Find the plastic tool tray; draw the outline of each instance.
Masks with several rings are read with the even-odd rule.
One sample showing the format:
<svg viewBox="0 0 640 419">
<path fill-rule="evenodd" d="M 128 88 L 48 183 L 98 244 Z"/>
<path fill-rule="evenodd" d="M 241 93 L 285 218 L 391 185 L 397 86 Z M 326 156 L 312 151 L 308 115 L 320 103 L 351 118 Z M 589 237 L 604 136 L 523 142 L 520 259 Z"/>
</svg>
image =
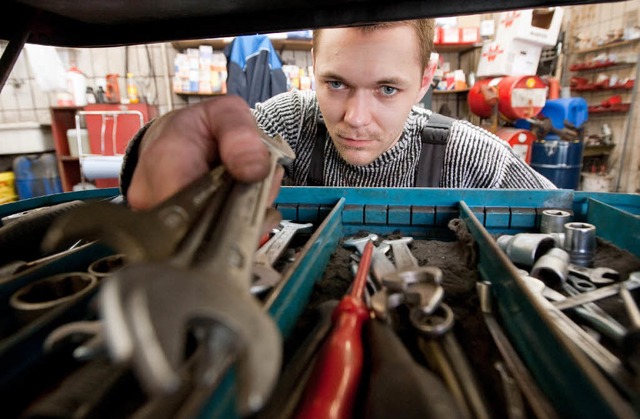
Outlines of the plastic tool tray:
<svg viewBox="0 0 640 419">
<path fill-rule="evenodd" d="M 504 416 L 500 392 L 487 367 L 473 353 L 492 359 L 495 355 L 488 332 L 472 333 L 485 327 L 473 320 L 479 310 L 473 281 L 489 281 L 502 326 L 543 392 L 562 417 L 620 417 L 640 414 L 640 395 L 633 383 L 623 384 L 609 380 L 595 364 L 552 323 L 548 314 L 533 297 L 514 266 L 495 244 L 497 235 L 539 231 L 541 210 L 549 208 L 570 210 L 574 220 L 594 224 L 597 228 L 599 250 L 607 246 L 624 255 L 617 267 L 623 280 L 640 266 L 640 195 L 584 193 L 565 190 L 543 191 L 418 189 L 283 188 L 275 203 L 284 220 L 314 223 L 315 230 L 301 246 L 298 258 L 283 271 L 283 280 L 265 299 L 265 306 L 284 334 L 286 351 L 293 352 L 306 331 L 299 323 L 311 306 L 329 298 L 341 299 L 348 284 L 334 284 L 336 271 L 344 270 L 349 257 L 341 245 L 342 239 L 365 232 L 386 235 L 412 236 L 414 249 L 425 249 L 434 243 L 440 250 L 436 259 L 426 256 L 418 258 L 421 263 L 441 265 L 448 254 L 467 266 L 471 282 L 451 282 L 451 276 L 461 272 L 454 269 L 444 275 L 445 298 L 456 314 L 456 333 L 487 396 L 493 415 Z M 52 388 L 79 364 L 59 354 L 43 351 L 43 342 L 52 330 L 68 322 L 95 317 L 94 291 L 71 303 L 54 309 L 22 327 L 16 327 L 7 301 L 14 292 L 29 283 L 60 272 L 83 271 L 94 261 L 112 253 L 100 245 L 90 245 L 59 259 L 0 280 L 0 333 L 0 388 L 12 416 L 22 414 L 33 401 Z M 116 189 L 53 195 L 0 206 L 0 217 L 43 206 L 79 199 L 103 199 L 118 194 Z M 201 413 L 208 417 L 234 417 L 233 375 L 228 374 Z M 117 417 L 133 413 L 145 400 L 140 391 L 129 391 L 128 397 L 113 414 Z M 470 233 L 473 243 L 465 249 L 449 223 L 454 219 Z"/>
</svg>

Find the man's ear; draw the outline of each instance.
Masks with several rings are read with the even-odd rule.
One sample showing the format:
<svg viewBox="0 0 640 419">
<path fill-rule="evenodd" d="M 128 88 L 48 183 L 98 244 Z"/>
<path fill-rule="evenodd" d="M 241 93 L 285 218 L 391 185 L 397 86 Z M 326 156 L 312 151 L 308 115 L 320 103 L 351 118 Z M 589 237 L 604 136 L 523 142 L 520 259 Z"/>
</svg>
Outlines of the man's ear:
<svg viewBox="0 0 640 419">
<path fill-rule="evenodd" d="M 417 102 L 418 102 L 422 99 L 429 89 L 433 80 L 438 63 L 438 59 L 437 54 L 433 54 L 427 66 L 424 71 L 422 78 L 420 91 L 419 96 Z M 436 55 L 436 57 L 433 56 Z"/>
</svg>

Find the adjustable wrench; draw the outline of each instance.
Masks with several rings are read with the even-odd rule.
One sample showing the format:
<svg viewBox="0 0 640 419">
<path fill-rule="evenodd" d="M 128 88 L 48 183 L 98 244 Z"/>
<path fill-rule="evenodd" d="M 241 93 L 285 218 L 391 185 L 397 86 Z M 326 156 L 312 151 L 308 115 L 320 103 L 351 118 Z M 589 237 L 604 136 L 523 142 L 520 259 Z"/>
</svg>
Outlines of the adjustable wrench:
<svg viewBox="0 0 640 419">
<path fill-rule="evenodd" d="M 280 224 L 282 228 L 279 230 L 256 252 L 253 267 L 253 273 L 256 278 L 250 287 L 253 294 L 259 294 L 271 288 L 277 284 L 282 277 L 281 273 L 274 269 L 273 265 L 280 257 L 298 231 L 307 231 L 314 226 L 311 223 L 299 224 L 284 220 Z"/>
<path fill-rule="evenodd" d="M 382 281 L 382 277 L 388 273 L 393 272 L 396 270 L 392 262 L 388 258 L 385 253 L 391 248 L 387 245 L 383 245 L 381 246 L 375 246 L 373 252 L 371 270 L 373 274 L 373 278 L 379 285 Z M 343 247 L 354 247 L 361 254 L 363 253 L 364 247 L 368 241 L 374 241 L 378 239 L 378 236 L 374 234 L 370 234 L 366 237 L 360 238 L 349 238 L 343 242 Z"/>
<path fill-rule="evenodd" d="M 395 263 L 397 269 L 401 270 L 413 268 L 418 266 L 418 262 L 407 245 L 413 241 L 413 237 L 403 237 L 399 239 L 385 240 L 381 243 L 390 245 L 392 249 Z"/>
</svg>

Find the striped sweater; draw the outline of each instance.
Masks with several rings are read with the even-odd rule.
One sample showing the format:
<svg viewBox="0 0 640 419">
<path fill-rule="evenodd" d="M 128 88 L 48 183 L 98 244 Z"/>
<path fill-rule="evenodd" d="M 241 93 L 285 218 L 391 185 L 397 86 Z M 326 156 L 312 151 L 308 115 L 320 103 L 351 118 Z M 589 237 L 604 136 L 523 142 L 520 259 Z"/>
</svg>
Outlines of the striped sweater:
<svg viewBox="0 0 640 419">
<path fill-rule="evenodd" d="M 445 152 L 444 166 L 439 186 L 443 188 L 499 188 L 522 189 L 556 189 L 552 183 L 534 170 L 518 157 L 507 143 L 485 130 L 465 121 L 455 121 L 451 128 Z M 370 164 L 363 166 L 355 166 L 343 161 L 331 140 L 325 143 L 325 160 L 323 176 L 324 185 L 342 187 L 413 187 L 422 143 L 420 134 L 432 112 L 415 106 L 410 113 L 399 141 Z M 319 108 L 314 91 L 293 91 L 278 95 L 262 103 L 258 103 L 253 111 L 258 126 L 271 136 L 279 133 L 292 147 L 297 157 L 287 171 L 288 182 L 298 186 L 306 185 L 312 151 L 315 143 Z"/>
</svg>

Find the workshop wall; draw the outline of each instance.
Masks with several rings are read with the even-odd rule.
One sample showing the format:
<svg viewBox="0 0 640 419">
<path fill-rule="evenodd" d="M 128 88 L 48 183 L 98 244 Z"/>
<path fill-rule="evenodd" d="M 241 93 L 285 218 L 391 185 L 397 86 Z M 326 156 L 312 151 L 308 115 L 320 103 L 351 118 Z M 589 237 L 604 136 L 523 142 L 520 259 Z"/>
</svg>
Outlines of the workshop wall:
<svg viewBox="0 0 640 419">
<path fill-rule="evenodd" d="M 562 86 L 569 86 L 571 76 L 602 77 L 617 76 L 619 81 L 628 78 L 637 79 L 632 91 L 614 90 L 607 90 L 591 92 L 571 92 L 572 96 L 583 96 L 589 104 L 599 104 L 618 94 L 624 103 L 631 103 L 630 111 L 623 113 L 615 113 L 591 114 L 585 130 L 585 136 L 601 133 L 603 124 L 608 124 L 611 129 L 615 146 L 605 163 L 611 177 L 612 189 L 620 192 L 633 193 L 640 192 L 640 136 L 638 122 L 640 115 L 640 107 L 637 103 L 639 86 L 637 80 L 640 68 L 637 62 L 640 52 L 640 41 L 609 50 L 599 50 L 589 54 L 587 58 L 592 58 L 598 54 L 615 54 L 619 57 L 626 56 L 635 58 L 635 65 L 623 66 L 600 72 L 575 73 L 568 70 L 572 63 L 586 58 L 582 55 L 577 56 L 575 52 L 585 50 L 620 37 L 625 29 L 640 27 L 640 0 L 615 3 L 575 6 L 565 8 L 564 26 L 565 30 L 565 54 Z M 582 171 L 590 171 L 586 166 Z"/>
</svg>

